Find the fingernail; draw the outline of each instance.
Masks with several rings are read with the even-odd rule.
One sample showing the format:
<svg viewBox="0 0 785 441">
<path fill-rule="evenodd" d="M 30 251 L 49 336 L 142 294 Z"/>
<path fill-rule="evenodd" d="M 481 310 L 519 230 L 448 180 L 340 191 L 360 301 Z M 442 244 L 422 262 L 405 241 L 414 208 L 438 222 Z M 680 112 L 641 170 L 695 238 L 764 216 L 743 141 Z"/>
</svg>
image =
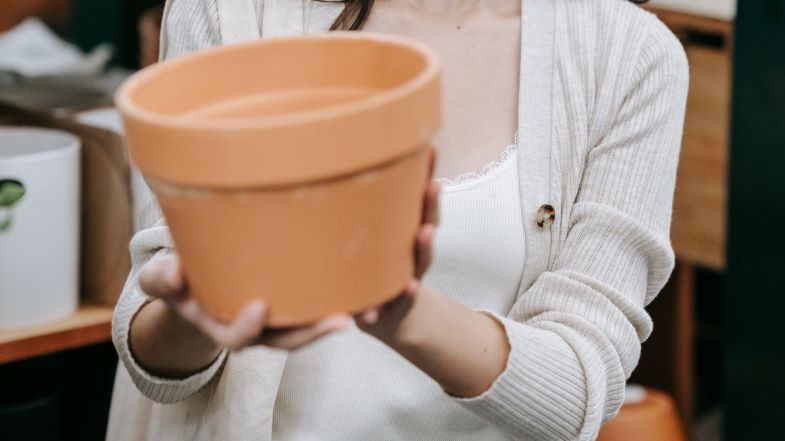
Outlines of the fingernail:
<svg viewBox="0 0 785 441">
<path fill-rule="evenodd" d="M 346 329 L 351 322 L 350 318 L 346 316 L 338 316 L 327 319 L 320 327 L 320 331 L 338 331 Z"/>
<path fill-rule="evenodd" d="M 340 320 L 340 322 L 335 330 L 337 331 L 341 331 L 345 330 L 350 327 L 350 326 L 353 322 L 353 319 L 350 317 L 345 317 Z"/>
<path fill-rule="evenodd" d="M 434 227 L 430 224 L 426 224 L 423 228 L 423 240 L 427 242 L 431 240 L 434 233 Z"/>
<path fill-rule="evenodd" d="M 419 282 L 415 279 L 411 279 L 408 283 L 405 290 L 405 294 L 412 296 L 416 293 L 419 287 Z"/>
<path fill-rule="evenodd" d="M 182 286 L 182 277 L 179 270 L 178 266 L 170 262 L 166 271 L 166 282 L 168 286 L 171 291 L 177 291 L 181 290 Z"/>
<path fill-rule="evenodd" d="M 378 310 L 374 309 L 375 310 L 370 310 L 363 314 L 363 321 L 367 324 L 372 325 L 378 323 L 379 319 L 379 314 Z"/>
<path fill-rule="evenodd" d="M 259 300 L 253 300 L 249 303 L 248 308 L 255 314 L 260 315 L 264 314 L 264 313 L 266 309 L 266 305 L 263 301 Z"/>
</svg>

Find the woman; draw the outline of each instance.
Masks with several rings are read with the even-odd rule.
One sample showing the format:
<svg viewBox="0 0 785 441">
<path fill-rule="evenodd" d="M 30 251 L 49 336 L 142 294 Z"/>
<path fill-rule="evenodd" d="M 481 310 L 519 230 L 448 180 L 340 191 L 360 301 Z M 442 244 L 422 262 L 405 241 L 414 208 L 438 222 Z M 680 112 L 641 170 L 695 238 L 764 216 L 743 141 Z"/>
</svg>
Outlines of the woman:
<svg viewBox="0 0 785 441">
<path fill-rule="evenodd" d="M 264 303 L 250 304 L 232 324 L 222 324 L 205 315 L 191 298 L 167 229 L 154 202 L 145 217 L 147 227 L 130 244 L 134 267 L 115 314 L 113 337 L 126 370 L 118 375 L 108 439 L 337 440 L 577 440 L 593 440 L 602 422 L 614 416 L 623 401 L 625 382 L 638 361 L 641 343 L 653 330 L 645 308 L 666 282 L 675 260 L 669 243 L 669 225 L 688 81 L 686 61 L 679 42 L 656 18 L 625 0 L 484 0 L 351 0 L 344 4 L 306 0 L 169 0 L 163 35 L 164 59 L 213 46 L 262 37 L 341 29 L 356 29 L 409 36 L 430 45 L 444 57 L 445 124 L 433 143 L 439 151 L 436 177 L 425 198 L 426 214 L 418 240 L 418 272 L 401 296 L 389 304 L 353 318 L 338 316 L 286 333 L 264 331 Z M 434 236 L 438 207 L 441 221 Z"/>
</svg>

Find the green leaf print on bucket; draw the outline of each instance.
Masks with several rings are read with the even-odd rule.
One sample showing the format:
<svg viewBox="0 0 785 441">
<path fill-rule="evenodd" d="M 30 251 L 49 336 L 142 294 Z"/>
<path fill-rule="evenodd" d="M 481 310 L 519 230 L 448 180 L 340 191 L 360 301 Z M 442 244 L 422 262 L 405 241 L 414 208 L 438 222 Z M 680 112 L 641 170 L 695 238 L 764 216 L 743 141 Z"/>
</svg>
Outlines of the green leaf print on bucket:
<svg viewBox="0 0 785 441">
<path fill-rule="evenodd" d="M 13 207 L 24 197 L 26 190 L 22 182 L 12 179 L 0 179 L 0 233 L 4 233 L 10 230 L 13 222 Z"/>
</svg>

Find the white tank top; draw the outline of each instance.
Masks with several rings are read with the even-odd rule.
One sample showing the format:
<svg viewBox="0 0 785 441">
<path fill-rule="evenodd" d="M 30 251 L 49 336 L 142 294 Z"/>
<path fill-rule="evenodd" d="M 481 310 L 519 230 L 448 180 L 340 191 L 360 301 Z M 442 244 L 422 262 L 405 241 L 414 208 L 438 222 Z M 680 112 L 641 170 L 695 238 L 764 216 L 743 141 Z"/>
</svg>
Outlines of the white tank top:
<svg viewBox="0 0 785 441">
<path fill-rule="evenodd" d="M 483 441 L 508 440 L 503 433 L 451 400 L 434 381 L 383 344 L 354 327 L 291 353 L 287 359 L 274 409 L 272 440 L 277 441 L 417 440 L 454 439 Z M 441 223 L 435 233 L 434 262 L 422 282 L 428 286 L 450 296 L 470 308 L 506 314 L 516 299 L 524 265 L 524 242 L 517 169 L 517 150 L 512 146 L 507 148 L 497 161 L 476 172 L 443 182 L 440 204 Z"/>
</svg>

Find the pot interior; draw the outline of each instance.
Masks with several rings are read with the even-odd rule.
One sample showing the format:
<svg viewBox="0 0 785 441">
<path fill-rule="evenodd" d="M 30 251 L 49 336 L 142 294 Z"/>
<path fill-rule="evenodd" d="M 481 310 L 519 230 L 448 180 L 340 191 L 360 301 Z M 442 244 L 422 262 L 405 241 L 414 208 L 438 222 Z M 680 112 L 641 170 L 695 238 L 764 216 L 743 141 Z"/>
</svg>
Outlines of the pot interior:
<svg viewBox="0 0 785 441">
<path fill-rule="evenodd" d="M 380 40 L 324 38 L 269 42 L 264 45 L 240 45 L 183 59 L 158 67 L 155 75 L 149 75 L 132 91 L 131 100 L 145 111 L 159 115 L 194 121 L 231 120 L 288 114 L 318 109 L 362 99 L 400 86 L 414 78 L 426 68 L 427 60 L 424 55 L 410 48 Z"/>
<path fill-rule="evenodd" d="M 248 118 L 256 118 L 277 115 L 282 115 L 327 107 L 368 97 L 379 91 L 375 89 L 352 87 L 331 87 L 319 88 L 311 88 L 284 90 L 231 98 L 184 113 L 181 118 L 185 121 L 203 121 L 232 120 Z"/>
</svg>

